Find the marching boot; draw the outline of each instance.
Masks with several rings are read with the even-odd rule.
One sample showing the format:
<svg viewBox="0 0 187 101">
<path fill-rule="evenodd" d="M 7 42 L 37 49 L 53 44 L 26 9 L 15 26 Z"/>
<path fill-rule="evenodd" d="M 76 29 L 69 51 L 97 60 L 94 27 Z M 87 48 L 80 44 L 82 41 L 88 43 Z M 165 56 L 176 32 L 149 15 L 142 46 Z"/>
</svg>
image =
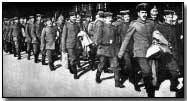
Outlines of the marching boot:
<svg viewBox="0 0 187 101">
<path fill-rule="evenodd" d="M 42 55 L 42 65 L 47 65 L 49 64 L 45 62 L 45 57 L 46 56 Z"/>
<path fill-rule="evenodd" d="M 54 71 L 55 69 L 54 65 L 52 64 L 54 63 L 49 63 L 49 67 L 51 71 Z"/>
<path fill-rule="evenodd" d="M 34 63 L 38 63 L 39 62 L 38 59 L 38 55 L 36 54 L 34 54 Z"/>
<path fill-rule="evenodd" d="M 101 83 L 102 80 L 100 78 L 101 72 L 97 70 L 96 75 L 96 83 Z"/>
<path fill-rule="evenodd" d="M 31 55 L 29 51 L 28 54 L 27 60 L 30 60 L 30 55 Z"/>
<path fill-rule="evenodd" d="M 74 73 L 74 79 L 78 79 L 78 77 L 77 73 Z"/>
<path fill-rule="evenodd" d="M 170 91 L 178 92 L 179 90 L 177 87 L 179 83 L 178 79 L 176 78 L 172 78 L 171 80 Z"/>
<path fill-rule="evenodd" d="M 152 79 L 150 77 L 146 77 L 145 79 L 144 77 L 144 81 L 146 90 L 147 93 L 149 98 L 151 98 L 155 97 L 155 88 L 152 83 Z"/>
<path fill-rule="evenodd" d="M 115 83 L 115 87 L 124 88 L 125 87 L 122 83 L 121 81 L 120 83 L 120 72 L 121 71 L 118 70 L 114 71 L 114 75 Z"/>
</svg>

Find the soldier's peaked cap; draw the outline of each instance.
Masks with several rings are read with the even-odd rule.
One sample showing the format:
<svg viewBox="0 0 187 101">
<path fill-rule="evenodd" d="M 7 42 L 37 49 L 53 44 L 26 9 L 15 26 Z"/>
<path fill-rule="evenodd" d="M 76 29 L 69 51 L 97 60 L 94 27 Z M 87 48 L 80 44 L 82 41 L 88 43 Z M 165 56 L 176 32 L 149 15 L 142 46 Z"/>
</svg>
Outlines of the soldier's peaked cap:
<svg viewBox="0 0 187 101">
<path fill-rule="evenodd" d="M 122 15 L 125 15 L 130 13 L 130 10 L 124 10 L 120 11 L 121 16 Z"/>
<path fill-rule="evenodd" d="M 36 14 L 37 17 L 41 17 L 43 15 L 39 14 Z"/>
<path fill-rule="evenodd" d="M 167 15 L 172 14 L 172 16 L 175 12 L 172 10 L 164 10 L 164 11 L 163 15 Z"/>
<path fill-rule="evenodd" d="M 141 3 L 137 5 L 136 8 L 137 12 L 142 11 L 140 10 L 145 11 L 149 11 L 149 8 L 147 3 Z"/>
<path fill-rule="evenodd" d="M 33 16 L 29 16 L 30 19 L 35 17 Z"/>
</svg>

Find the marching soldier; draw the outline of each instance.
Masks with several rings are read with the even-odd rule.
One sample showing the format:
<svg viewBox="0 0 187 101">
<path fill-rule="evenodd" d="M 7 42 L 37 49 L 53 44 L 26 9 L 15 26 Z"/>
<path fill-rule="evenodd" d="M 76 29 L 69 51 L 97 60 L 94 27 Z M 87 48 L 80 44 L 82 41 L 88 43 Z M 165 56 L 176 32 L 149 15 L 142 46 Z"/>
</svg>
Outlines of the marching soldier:
<svg viewBox="0 0 187 101">
<path fill-rule="evenodd" d="M 148 4 L 144 3 L 140 3 L 142 4 L 138 4 L 137 7 L 136 7 L 139 18 L 134 22 L 131 24 L 128 30 L 126 35 L 119 52 L 118 55 L 119 58 L 123 58 L 122 57 L 126 50 L 131 37 L 133 37 L 133 50 L 134 56 L 136 59 L 142 71 L 142 74 L 146 90 L 147 94 L 148 92 L 148 97 L 154 97 L 155 90 L 153 85 L 152 82 L 152 76 L 151 67 L 147 58 L 145 57 L 146 55 L 147 50 L 151 44 L 151 41 L 153 29 L 153 22 L 152 22 L 148 20 L 147 21 Z"/>
<path fill-rule="evenodd" d="M 9 48 L 8 38 L 8 34 L 10 30 L 9 21 L 7 18 L 4 18 L 3 32 L 3 40 L 4 50 L 7 54 L 9 51 L 8 47 Z"/>
<path fill-rule="evenodd" d="M 121 67 L 122 71 L 121 69 L 121 83 L 123 83 L 126 79 L 128 76 L 130 81 L 132 79 L 134 80 L 133 83 L 134 81 L 135 90 L 140 91 L 140 89 L 139 89 L 137 84 L 138 82 L 138 80 L 135 80 L 132 78 L 135 77 L 136 68 L 133 68 L 132 63 L 133 55 L 132 50 L 133 46 L 132 48 L 133 44 L 132 46 L 132 39 L 130 39 L 130 41 L 125 52 L 123 56 L 120 60 L 120 63 L 119 63 Z M 120 37 L 120 43 L 118 47 L 120 48 L 123 41 L 124 40 L 127 33 L 128 28 L 129 30 L 130 20 L 130 10 L 123 10 L 125 11 L 120 11 L 120 12 L 122 19 L 121 23 L 118 24 L 117 29 L 117 33 L 119 33 Z M 134 21 L 130 22 L 133 23 L 133 22 Z"/>
<path fill-rule="evenodd" d="M 25 27 L 24 18 L 22 17 L 20 17 L 19 22 L 20 22 L 22 35 L 23 36 L 21 40 L 21 51 L 25 51 L 26 50 L 25 37 Z"/>
<path fill-rule="evenodd" d="M 40 25 L 40 21 L 41 17 L 38 17 L 37 20 L 37 22 L 33 24 L 31 24 L 31 32 L 32 42 L 34 57 L 34 63 L 38 63 L 39 62 L 38 57 L 39 55 L 40 41 L 41 30 L 43 30 L 39 27 L 42 27 Z M 33 17 L 32 19 L 34 19 Z"/>
<path fill-rule="evenodd" d="M 36 18 L 37 20 L 35 24 L 35 31 L 37 39 L 37 43 L 38 42 L 36 47 L 34 47 L 38 49 L 36 49 L 36 53 L 33 54 L 37 55 L 35 57 L 37 61 L 38 59 L 36 58 L 38 58 L 40 51 L 40 47 L 39 49 L 41 42 L 41 34 L 44 27 L 44 24 L 41 22 L 42 16 L 41 14 L 36 14 Z M 47 65 L 47 63 L 45 63 L 45 59 L 46 55 L 45 53 L 47 52 L 42 52 L 42 65 Z"/>
<path fill-rule="evenodd" d="M 70 12 L 69 14 L 70 16 L 70 20 L 66 22 L 63 28 L 62 39 L 62 52 L 67 52 L 69 56 L 69 62 L 70 64 L 69 69 L 72 74 L 74 74 L 74 79 L 78 79 L 77 73 L 77 69 L 76 64 L 78 64 L 79 60 L 79 56 L 78 58 L 79 55 L 77 54 L 77 50 L 79 46 L 77 46 L 78 41 L 77 34 L 78 34 L 80 30 L 79 26 L 76 22 L 76 17 L 74 12 Z"/>
<path fill-rule="evenodd" d="M 112 13 L 108 12 L 106 12 L 104 13 L 105 17 L 105 23 L 104 21 L 103 25 L 99 26 L 99 33 L 97 33 L 97 36 L 96 41 L 98 45 L 97 56 L 98 54 L 100 62 L 97 69 L 96 77 L 96 81 L 97 83 L 101 83 L 102 80 L 100 78 L 102 72 L 106 64 L 107 60 L 109 60 L 110 66 L 110 71 L 111 69 L 114 73 L 115 79 L 115 87 L 120 87 L 120 88 L 124 87 L 124 86 L 120 84 L 119 77 L 119 73 L 120 69 L 118 64 L 117 53 L 117 49 L 116 45 L 118 44 L 118 35 L 117 35 L 115 26 L 113 26 L 111 22 L 112 20 Z"/>
<path fill-rule="evenodd" d="M 16 59 L 20 60 L 21 58 L 21 53 L 20 55 L 21 49 L 20 50 L 21 47 L 20 46 L 22 37 L 24 37 L 22 35 L 21 26 L 18 21 L 18 17 L 14 17 L 14 23 L 12 32 L 14 44 L 15 46 L 14 51 L 15 53 L 14 54 L 18 55 L 18 58 Z"/>
<path fill-rule="evenodd" d="M 54 57 L 55 47 L 55 43 L 57 34 L 57 28 L 52 25 L 52 22 L 48 17 L 47 21 L 47 25 L 44 29 L 43 27 L 41 38 L 41 50 L 42 52 L 46 50 L 47 50 L 47 54 L 49 67 L 51 71 L 54 71 L 56 69 L 54 65 L 54 60 L 55 62 Z"/>
<path fill-rule="evenodd" d="M 32 26 L 34 26 L 34 16 L 29 16 L 29 21 L 27 25 L 26 23 L 25 34 L 25 38 L 26 36 L 25 41 L 27 44 L 27 54 L 28 52 L 27 60 L 30 60 L 31 53 L 32 41 L 31 32 L 32 34 Z"/>
<path fill-rule="evenodd" d="M 159 31 L 166 39 L 169 43 L 170 44 L 170 48 L 172 52 L 172 54 L 168 53 L 165 53 L 161 54 L 160 58 L 158 60 L 158 64 L 162 66 L 161 68 L 167 69 L 170 73 L 171 75 L 170 82 L 171 80 L 170 91 L 178 91 L 177 87 L 179 83 L 178 80 L 179 72 L 179 68 L 177 62 L 176 63 L 177 57 L 178 48 L 177 45 L 177 34 L 176 30 L 172 25 L 173 13 L 175 13 L 171 10 L 164 10 L 164 16 L 165 22 L 160 25 L 156 26 L 155 31 Z M 159 81 L 157 87 L 159 84 L 160 86 L 159 82 L 160 83 Z M 159 77 L 159 74 L 158 75 Z"/>
<path fill-rule="evenodd" d="M 13 29 L 13 22 L 14 24 L 13 19 L 12 17 L 10 20 L 9 18 L 10 23 L 8 36 L 7 37 L 9 46 L 9 50 L 8 48 L 10 54 L 14 53 L 13 52 L 14 45 L 12 33 Z M 14 58 L 16 55 L 17 54 L 14 54 Z"/>
</svg>

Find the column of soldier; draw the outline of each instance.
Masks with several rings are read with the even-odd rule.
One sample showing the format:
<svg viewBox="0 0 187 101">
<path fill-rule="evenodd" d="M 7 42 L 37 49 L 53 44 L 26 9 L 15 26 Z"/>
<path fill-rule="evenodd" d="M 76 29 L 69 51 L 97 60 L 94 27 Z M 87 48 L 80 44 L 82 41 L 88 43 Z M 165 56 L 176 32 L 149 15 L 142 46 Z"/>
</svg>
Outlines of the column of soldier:
<svg viewBox="0 0 187 101">
<path fill-rule="evenodd" d="M 121 88 L 125 87 L 123 84 L 127 78 L 135 78 L 134 85 L 136 91 L 141 91 L 138 84 L 140 82 L 138 81 L 143 80 L 148 97 L 155 97 L 155 90 L 158 90 L 159 86 L 161 83 L 158 78 L 156 85 L 153 85 L 152 80 L 152 72 L 151 67 L 149 63 L 150 59 L 145 57 L 147 50 L 152 43 L 152 35 L 153 31 L 158 31 L 163 34 L 165 38 L 169 41 L 172 48 L 172 54 L 163 54 L 157 59 L 160 60 L 157 64 L 162 64 L 162 68 L 168 70 L 171 75 L 170 79 L 171 83 L 170 88 L 171 91 L 178 91 L 177 85 L 178 85 L 179 70 L 179 66 L 177 58 L 177 47 L 176 43 L 177 39 L 177 35 L 175 26 L 177 23 L 177 17 L 175 12 L 171 10 L 164 10 L 164 15 L 163 13 L 164 20 L 163 22 L 159 21 L 158 17 L 158 11 L 155 5 L 149 12 L 148 3 L 141 3 L 136 6 L 137 14 L 138 16 L 137 20 L 130 21 L 130 10 L 120 11 L 120 15 L 117 15 L 117 20 L 111 23 L 113 14 L 109 12 L 98 11 L 95 21 L 92 21 L 91 15 L 86 15 L 85 21 L 81 21 L 81 15 L 74 12 L 69 12 L 69 20 L 63 22 L 64 19 L 62 15 L 61 15 L 56 22 L 52 19 L 48 18 L 43 20 L 41 13 L 36 15 L 37 22 L 34 21 L 34 16 L 30 16 L 28 20 L 16 17 L 9 19 L 4 19 L 3 30 L 3 46 L 5 52 L 12 54 L 19 60 L 21 59 L 21 51 L 25 50 L 28 55 L 26 59 L 30 60 L 31 52 L 33 52 L 34 58 L 34 63 L 38 63 L 39 61 L 38 57 L 40 52 L 42 55 L 42 65 L 46 65 L 45 60 L 46 53 L 48 58 L 48 64 L 51 70 L 51 71 L 55 70 L 54 62 L 58 55 L 62 52 L 68 53 L 69 68 L 70 72 L 74 75 L 74 79 L 78 79 L 77 64 L 80 64 L 79 58 L 80 52 L 80 41 L 77 35 L 80 31 L 85 31 L 95 44 L 91 46 L 92 58 L 93 62 L 97 60 L 99 61 L 98 67 L 95 67 L 92 63 L 92 69 L 97 68 L 96 77 L 96 83 L 101 83 L 102 81 L 100 77 L 103 70 L 105 70 L 108 65 L 107 69 L 114 73 L 115 87 Z M 150 11 L 151 19 L 147 16 Z M 138 71 L 136 71 L 136 67 L 140 67 Z M 139 72 L 141 72 L 141 78 L 139 76 Z M 181 35 L 179 39 L 182 39 L 182 35 Z M 138 76 L 135 77 L 136 73 Z M 156 75 L 159 77 L 159 74 Z M 140 80 L 136 80 L 140 78 Z"/>
</svg>

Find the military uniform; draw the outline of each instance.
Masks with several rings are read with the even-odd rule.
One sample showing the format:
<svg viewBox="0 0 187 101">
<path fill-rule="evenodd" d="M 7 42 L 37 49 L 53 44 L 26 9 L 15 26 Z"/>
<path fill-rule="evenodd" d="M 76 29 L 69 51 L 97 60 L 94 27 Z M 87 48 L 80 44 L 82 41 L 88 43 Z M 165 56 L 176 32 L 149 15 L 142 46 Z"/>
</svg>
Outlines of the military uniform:
<svg viewBox="0 0 187 101">
<path fill-rule="evenodd" d="M 14 52 L 16 52 L 17 56 L 18 54 L 18 59 L 21 59 L 21 56 L 20 51 L 21 53 L 20 47 L 21 49 L 20 44 L 22 43 L 20 43 L 23 36 L 22 37 L 21 26 L 19 23 L 15 23 L 13 26 L 13 32 L 12 30 L 13 40 L 15 45 Z"/>
<path fill-rule="evenodd" d="M 48 26 L 44 28 L 43 27 L 41 38 L 41 51 L 44 51 L 46 49 L 47 51 L 48 63 L 51 70 L 54 70 L 55 69 L 54 64 L 54 56 L 55 44 L 57 33 L 57 28 L 53 26 Z"/>
<path fill-rule="evenodd" d="M 13 53 L 13 49 L 14 49 L 14 41 L 13 41 L 12 31 L 13 31 L 13 24 L 11 23 L 9 27 L 9 33 L 8 33 L 7 39 L 8 39 L 8 43 L 9 43 L 9 51 L 11 55 L 11 53 Z M 12 22 L 12 19 L 11 19 L 11 22 Z M 14 54 L 14 57 L 16 54 Z M 14 52 L 14 53 L 16 53 Z"/>
<path fill-rule="evenodd" d="M 118 56 L 122 56 L 124 54 L 128 44 L 132 36 L 133 36 L 133 50 L 134 56 L 137 60 L 142 71 L 142 74 L 144 81 L 147 93 L 148 93 L 148 96 L 154 96 L 154 88 L 152 83 L 152 79 L 151 66 L 150 67 L 148 59 L 145 58 L 147 50 L 151 44 L 152 40 L 152 36 L 153 28 L 154 26 L 152 22 L 148 20 L 144 21 L 142 21 L 139 17 L 135 22 L 131 24 L 128 30 L 125 38 L 119 51 Z M 152 95 L 149 95 L 150 94 Z"/>
<path fill-rule="evenodd" d="M 75 77 L 77 74 L 77 70 L 76 63 L 77 65 L 79 61 L 79 57 L 78 57 L 79 55 L 77 54 L 77 50 L 79 46 L 78 45 L 78 41 L 79 41 L 77 37 L 78 32 L 79 34 L 80 29 L 77 23 L 74 23 L 70 21 L 66 22 L 63 28 L 62 39 L 62 50 L 65 51 L 65 49 L 68 53 L 69 57 L 70 68 L 69 69 L 73 71 Z"/>
<path fill-rule="evenodd" d="M 27 44 L 27 51 L 28 55 L 27 59 L 30 60 L 31 50 L 32 43 L 31 45 L 32 41 L 31 32 L 32 26 L 34 26 L 34 24 L 30 22 L 31 23 L 26 24 L 25 33 L 25 37 L 26 35 L 25 41 Z"/>
<path fill-rule="evenodd" d="M 115 47 L 120 43 L 118 42 L 119 38 L 117 34 L 115 26 L 110 23 L 104 23 L 100 26 L 99 27 L 100 31 L 97 31 L 100 33 L 97 33 L 96 39 L 97 45 L 98 43 L 97 54 L 99 57 L 100 62 L 97 69 L 96 78 L 96 82 L 99 83 L 101 82 L 100 77 L 102 71 L 106 65 L 107 61 L 108 59 L 110 64 L 110 66 L 109 64 L 110 68 L 108 68 L 114 72 L 115 83 L 115 87 L 121 87 L 119 83 L 119 73 L 120 69 L 118 63 L 117 52 L 119 47 Z M 112 16 L 112 13 L 108 12 L 105 12 L 105 16 L 108 17 L 108 16 Z"/>
<path fill-rule="evenodd" d="M 36 22 L 36 23 L 31 25 L 31 33 L 32 41 L 34 56 L 34 62 L 37 63 L 38 61 L 39 52 L 40 46 L 40 38 L 42 27 L 40 24 L 40 22 Z"/>
<path fill-rule="evenodd" d="M 3 36 L 4 46 L 5 52 L 7 52 L 8 54 L 9 50 L 9 45 L 8 38 L 8 34 L 10 30 L 10 25 L 6 23 L 3 28 Z"/>
<path fill-rule="evenodd" d="M 171 48 L 172 52 L 172 55 L 168 53 L 167 55 L 167 53 L 161 54 L 160 59 L 159 57 L 158 62 L 161 66 L 163 69 L 165 66 L 165 69 L 169 70 L 170 74 L 172 75 L 171 78 L 171 84 L 170 89 L 171 91 L 176 90 L 176 88 L 178 84 L 178 79 L 179 69 L 176 59 L 177 61 L 178 56 L 177 58 L 178 54 L 177 55 L 178 51 L 177 42 L 177 37 L 175 28 L 171 25 L 166 23 L 162 23 L 164 24 L 159 25 L 154 29 L 157 30 L 161 33 L 163 34 L 163 35 L 168 41 L 171 45 L 172 49 Z M 161 70 L 163 70 L 162 68 Z M 159 74 L 158 75 L 159 77 Z"/>
</svg>

